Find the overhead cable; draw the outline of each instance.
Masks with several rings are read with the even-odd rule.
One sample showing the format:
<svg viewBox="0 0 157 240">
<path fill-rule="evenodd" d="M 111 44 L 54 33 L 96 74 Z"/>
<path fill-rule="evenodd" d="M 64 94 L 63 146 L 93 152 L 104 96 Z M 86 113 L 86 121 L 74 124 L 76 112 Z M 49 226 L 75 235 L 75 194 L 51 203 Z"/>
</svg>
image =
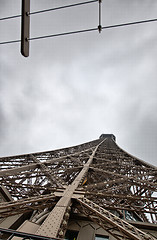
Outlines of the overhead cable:
<svg viewBox="0 0 157 240">
<path fill-rule="evenodd" d="M 29 15 L 37 14 L 46 12 L 51 11 L 60 10 L 61 9 L 73 7 L 83 5 L 92 3 L 97 2 L 99 1 L 97 0 L 93 0 L 89 1 L 83 2 L 71 4 L 70 5 L 66 5 L 58 7 L 48 9 L 42 10 L 32 12 L 31 11 Z"/>
<path fill-rule="evenodd" d="M 22 16 L 20 15 L 15 15 L 13 16 L 12 16 L 0 18 L 0 21 L 7 20 L 15 18 L 18 18 Z"/>
<path fill-rule="evenodd" d="M 83 2 L 71 4 L 70 5 L 66 5 L 58 7 L 46 9 L 32 12 L 28 13 L 29 15 L 33 15 L 42 13 L 51 11 L 60 10 L 66 8 L 74 7 L 77 6 L 84 5 L 96 2 L 98 2 L 98 0 L 93 0 L 89 1 Z M 7 20 L 15 18 L 18 18 L 22 16 L 21 13 L 20 15 L 16 15 L 7 17 L 0 18 L 0 21 Z"/>
<path fill-rule="evenodd" d="M 10 40 L 12 41 L 8 41 L 0 42 L 0 45 L 3 45 L 8 44 L 21 42 L 21 40 Z"/>
<path fill-rule="evenodd" d="M 77 34 L 87 32 L 89 32 L 94 31 L 99 29 L 97 28 L 92 28 L 90 29 L 86 29 L 74 31 L 66 32 L 55 34 L 48 35 L 36 37 L 33 37 L 27 40 L 31 40 L 29 41 L 34 40 L 35 40 L 47 38 L 57 37 L 67 35 Z"/>
<path fill-rule="evenodd" d="M 67 35 L 77 34 L 86 32 L 90 32 L 98 30 L 98 28 L 91 28 L 89 29 L 78 30 L 76 31 L 66 32 L 55 34 L 46 35 L 37 37 L 33 37 L 27 40 L 35 40 L 49 38 L 57 37 Z M 111 25 L 102 27 L 102 29 L 105 29 L 116 28 L 125 26 L 134 25 L 145 23 L 153 22 L 157 21 L 157 19 L 151 19 L 147 20 L 139 21 L 126 23 Z"/>
<path fill-rule="evenodd" d="M 151 19 L 139 21 L 125 23 L 112 25 L 102 27 L 102 29 L 106 29 L 113 28 L 121 27 L 125 26 L 134 25 L 146 23 L 155 22 L 157 21 L 157 18 L 153 19 Z"/>
<path fill-rule="evenodd" d="M 86 32 L 90 32 L 98 30 L 98 28 L 89 28 L 91 29 L 86 29 L 74 31 L 66 32 L 55 34 L 45 35 L 37 37 L 34 37 L 27 39 L 29 41 L 41 39 L 43 39 L 57 37 L 67 35 L 77 34 Z M 133 22 L 124 23 L 120 24 L 110 25 L 102 27 L 103 30 L 107 29 L 123 27 L 131 25 L 136 25 L 145 23 L 156 22 L 157 20 L 157 19 L 148 19 L 150 20 L 145 20 Z M 14 41 L 0 42 L 0 45 L 5 44 L 20 42 L 22 40 L 12 40 Z"/>
</svg>

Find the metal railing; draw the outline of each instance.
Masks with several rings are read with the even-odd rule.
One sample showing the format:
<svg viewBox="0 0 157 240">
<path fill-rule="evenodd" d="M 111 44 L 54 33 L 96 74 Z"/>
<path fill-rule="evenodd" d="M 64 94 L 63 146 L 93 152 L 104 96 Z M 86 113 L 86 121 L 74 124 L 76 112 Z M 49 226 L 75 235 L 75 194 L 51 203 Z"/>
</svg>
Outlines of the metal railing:
<svg viewBox="0 0 157 240">
<path fill-rule="evenodd" d="M 5 239 L 10 240 L 14 238 L 12 237 L 20 237 L 21 239 L 22 240 L 42 240 L 40 239 L 45 240 L 59 240 L 59 238 L 51 238 L 43 236 L 36 235 L 27 233 L 19 232 L 14 230 L 8 229 L 6 229 L 0 228 L 0 240 L 4 240 Z"/>
</svg>

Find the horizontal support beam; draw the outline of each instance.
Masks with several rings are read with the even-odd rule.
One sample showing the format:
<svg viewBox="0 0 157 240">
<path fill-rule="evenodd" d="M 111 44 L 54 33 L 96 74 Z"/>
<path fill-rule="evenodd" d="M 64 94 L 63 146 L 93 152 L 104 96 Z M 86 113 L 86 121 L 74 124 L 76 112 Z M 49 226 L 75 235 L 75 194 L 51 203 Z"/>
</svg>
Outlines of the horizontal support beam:
<svg viewBox="0 0 157 240">
<path fill-rule="evenodd" d="M 10 234 L 13 238 L 13 236 L 22 237 L 25 239 L 26 238 L 32 240 L 30 239 L 35 240 L 60 240 L 60 238 L 51 238 L 43 236 L 40 236 L 32 234 L 22 232 L 14 231 L 16 230 L 6 229 L 0 228 L 0 233 L 6 234 Z"/>
</svg>

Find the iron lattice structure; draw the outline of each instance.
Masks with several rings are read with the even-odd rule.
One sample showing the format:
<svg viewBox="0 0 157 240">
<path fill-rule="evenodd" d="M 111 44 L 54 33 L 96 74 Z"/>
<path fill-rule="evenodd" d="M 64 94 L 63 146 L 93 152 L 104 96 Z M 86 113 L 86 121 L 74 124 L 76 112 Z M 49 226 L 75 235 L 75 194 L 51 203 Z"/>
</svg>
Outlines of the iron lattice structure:
<svg viewBox="0 0 157 240">
<path fill-rule="evenodd" d="M 116 144 L 114 135 L 110 134 L 102 134 L 99 139 L 76 146 L 52 151 L 0 158 L 0 178 L 1 186 L 0 191 L 6 196 L 5 200 L 1 198 L 0 211 L 0 215 L 1 221 L 14 215 L 21 214 L 26 217 L 30 222 L 38 224 L 39 226 L 35 233 L 35 235 L 58 238 L 63 238 L 67 228 L 69 218 L 71 214 L 82 214 L 98 224 L 116 239 L 139 239 L 143 240 L 147 239 L 155 239 L 154 237 L 143 232 L 128 222 L 128 220 L 155 223 L 157 222 L 157 168 L 145 162 L 140 160 L 124 151 Z"/>
</svg>

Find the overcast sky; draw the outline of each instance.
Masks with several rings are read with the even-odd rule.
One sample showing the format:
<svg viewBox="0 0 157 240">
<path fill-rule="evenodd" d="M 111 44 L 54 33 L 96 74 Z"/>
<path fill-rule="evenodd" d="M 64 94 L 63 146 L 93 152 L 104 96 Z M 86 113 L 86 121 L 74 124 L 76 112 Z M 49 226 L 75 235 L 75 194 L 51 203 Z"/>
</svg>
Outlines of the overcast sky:
<svg viewBox="0 0 157 240">
<path fill-rule="evenodd" d="M 103 133 L 112 133 L 116 136 L 118 145 L 130 153 L 150 163 L 157 165 L 156 157 L 157 153 L 157 61 L 157 22 L 104 30 L 100 33 L 96 32 L 86 33 L 42 40 L 31 41 L 29 58 L 22 57 L 20 53 L 20 43 L 0 45 L 0 156 L 4 156 L 50 150 L 75 145 L 98 138 Z M 31 37 L 96 27 L 98 23 L 98 3 L 35 15 L 31 15 Z M 102 7 L 102 25 L 104 26 L 121 23 L 157 18 L 157 0 L 103 0 Z M 20 18 L 0 22 L 0 41 L 20 39 Z M 0 18 L 21 13 L 21 0 L 0 0 Z M 71 0 L 31 0 L 31 11 L 41 10 L 68 4 L 75 2 Z"/>
</svg>

